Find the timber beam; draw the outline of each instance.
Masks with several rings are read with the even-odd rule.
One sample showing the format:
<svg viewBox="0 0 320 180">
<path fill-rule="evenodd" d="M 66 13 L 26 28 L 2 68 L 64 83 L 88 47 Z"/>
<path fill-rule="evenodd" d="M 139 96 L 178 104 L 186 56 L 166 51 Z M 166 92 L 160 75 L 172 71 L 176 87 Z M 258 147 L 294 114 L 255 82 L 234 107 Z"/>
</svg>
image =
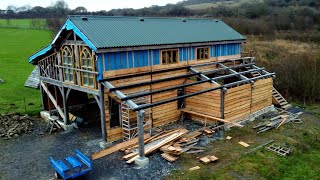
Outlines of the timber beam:
<svg viewBox="0 0 320 180">
<path fill-rule="evenodd" d="M 99 81 L 99 82 L 112 81 L 122 79 L 138 77 L 142 76 L 151 75 L 162 73 L 168 72 L 182 70 L 187 69 L 190 67 L 188 66 L 184 66 L 182 67 L 173 68 L 169 69 L 166 69 L 154 71 L 150 71 L 141 73 L 125 75 L 126 76 L 120 76 L 107 78 L 100 80 Z"/>
<path fill-rule="evenodd" d="M 144 82 L 133 84 L 127 85 L 111 88 L 108 90 L 111 92 L 117 90 L 121 90 L 126 89 L 133 88 L 141 86 L 149 85 L 158 83 L 163 82 L 174 80 L 178 79 L 191 77 L 194 76 L 200 75 L 200 73 L 191 73 L 193 74 L 188 74 L 177 76 L 161 79 L 150 81 Z"/>
</svg>

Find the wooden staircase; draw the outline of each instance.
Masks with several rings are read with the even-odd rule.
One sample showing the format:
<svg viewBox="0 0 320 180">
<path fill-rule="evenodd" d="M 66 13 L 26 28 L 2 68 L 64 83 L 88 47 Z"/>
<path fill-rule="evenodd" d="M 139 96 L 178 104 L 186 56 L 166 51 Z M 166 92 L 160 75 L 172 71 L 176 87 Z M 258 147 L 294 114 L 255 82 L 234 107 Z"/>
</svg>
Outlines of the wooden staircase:
<svg viewBox="0 0 320 180">
<path fill-rule="evenodd" d="M 281 106 L 280 107 L 280 108 L 285 110 L 291 107 L 291 106 L 281 94 L 273 87 L 272 92 L 273 98 L 272 102 L 273 100 L 273 104 Z"/>
<path fill-rule="evenodd" d="M 273 87 L 272 92 L 272 97 L 273 95 L 272 101 L 274 105 L 278 105 L 281 109 L 285 110 L 291 107 L 292 107 L 280 93 Z M 260 73 L 256 71 L 250 73 L 254 76 L 252 77 L 256 77 L 260 75 Z M 248 70 L 253 69 L 250 67 L 245 68 Z"/>
</svg>

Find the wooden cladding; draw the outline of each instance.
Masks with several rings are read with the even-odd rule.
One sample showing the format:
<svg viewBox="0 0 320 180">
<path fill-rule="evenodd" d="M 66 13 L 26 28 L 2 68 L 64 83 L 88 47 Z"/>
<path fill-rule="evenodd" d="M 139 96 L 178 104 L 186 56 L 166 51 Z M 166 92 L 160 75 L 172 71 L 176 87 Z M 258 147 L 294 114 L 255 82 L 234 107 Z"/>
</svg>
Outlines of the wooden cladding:
<svg viewBox="0 0 320 180">
<path fill-rule="evenodd" d="M 255 81 L 255 82 L 251 87 L 251 84 L 247 84 L 236 87 L 229 89 L 225 95 L 224 108 L 224 115 L 226 120 L 234 121 L 242 118 L 243 117 L 260 110 L 268 106 L 272 105 L 272 92 L 273 82 L 272 78 L 266 78 L 268 79 L 263 79 Z"/>
<path fill-rule="evenodd" d="M 216 90 L 210 92 L 191 97 L 186 99 L 186 109 L 192 110 L 192 111 L 220 118 L 221 116 L 221 90 Z M 200 91 L 202 90 L 216 87 L 217 85 L 207 82 L 209 83 L 205 83 L 187 87 L 185 89 L 185 93 L 188 94 Z M 203 121 L 205 120 L 205 118 L 195 115 L 191 115 L 191 119 Z M 186 83 L 191 83 L 195 81 L 189 80 L 187 80 Z"/>
</svg>

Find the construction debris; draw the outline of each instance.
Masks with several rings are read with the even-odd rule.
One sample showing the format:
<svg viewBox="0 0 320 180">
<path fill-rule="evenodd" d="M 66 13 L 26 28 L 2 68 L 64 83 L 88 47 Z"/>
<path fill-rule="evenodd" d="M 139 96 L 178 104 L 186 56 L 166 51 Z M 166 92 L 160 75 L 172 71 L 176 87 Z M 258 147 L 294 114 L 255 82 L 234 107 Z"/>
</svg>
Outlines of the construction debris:
<svg viewBox="0 0 320 180">
<path fill-rule="evenodd" d="M 200 167 L 198 166 L 196 166 L 191 168 L 190 167 L 189 171 L 192 171 L 200 169 Z"/>
<path fill-rule="evenodd" d="M 218 159 L 218 158 L 212 155 L 213 156 L 209 155 L 201 158 L 198 159 L 204 164 L 209 164 L 211 162 L 217 161 Z"/>
<path fill-rule="evenodd" d="M 195 138 L 203 134 L 201 131 L 203 131 L 203 129 L 189 133 L 188 134 L 188 130 L 179 128 L 175 129 L 161 132 L 156 135 L 150 137 L 150 134 L 145 134 L 144 137 L 145 151 L 145 155 L 149 155 L 159 149 L 159 150 L 163 152 L 161 155 L 163 158 L 170 162 L 176 161 L 181 154 L 184 153 L 192 154 L 196 153 L 200 153 L 205 151 L 204 147 L 197 146 L 199 139 Z M 126 154 L 122 157 L 127 163 L 131 163 L 139 157 L 138 152 L 138 138 L 132 139 L 108 148 L 99 152 L 97 152 L 92 155 L 92 159 L 94 160 L 102 157 L 117 151 L 121 151 Z M 208 129 L 209 134 L 215 132 Z"/>
<path fill-rule="evenodd" d="M 170 162 L 173 162 L 177 160 L 179 158 L 166 153 L 164 153 L 160 155 L 165 159 Z"/>
<path fill-rule="evenodd" d="M 237 143 L 239 143 L 239 144 L 245 147 L 249 147 L 250 145 L 242 141 L 241 141 Z"/>
<path fill-rule="evenodd" d="M 274 142 L 274 140 L 271 140 L 267 142 L 260 145 L 256 147 L 251 149 L 248 151 L 242 154 L 241 156 L 251 153 L 265 146 Z"/>
<path fill-rule="evenodd" d="M 6 140 L 8 139 L 15 138 L 16 138 L 25 133 L 31 133 L 33 130 L 33 119 L 27 115 L 21 116 L 17 114 L 6 114 L 8 115 L 4 115 L 0 116 L 0 137 L 1 137 Z"/>
<path fill-rule="evenodd" d="M 291 149 L 287 147 L 277 146 L 279 145 L 273 144 L 269 146 L 268 145 L 267 150 L 272 152 L 280 156 L 285 156 L 291 153 Z"/>
<path fill-rule="evenodd" d="M 284 110 L 280 110 L 279 108 L 278 116 L 276 116 L 267 121 L 260 123 L 252 128 L 257 129 L 257 134 L 262 133 L 271 129 L 278 129 L 280 126 L 289 122 L 298 123 L 303 123 L 301 119 L 298 119 L 299 114 L 292 113 Z"/>
</svg>

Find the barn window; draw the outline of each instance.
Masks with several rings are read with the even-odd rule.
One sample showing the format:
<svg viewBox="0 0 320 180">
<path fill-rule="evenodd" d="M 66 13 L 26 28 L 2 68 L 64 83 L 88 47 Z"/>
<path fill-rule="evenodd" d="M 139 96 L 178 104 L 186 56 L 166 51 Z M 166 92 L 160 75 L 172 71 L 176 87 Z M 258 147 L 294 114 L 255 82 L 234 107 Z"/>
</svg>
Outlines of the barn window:
<svg viewBox="0 0 320 180">
<path fill-rule="evenodd" d="M 165 64 L 173 64 L 178 62 L 178 50 L 162 50 L 161 53 L 161 58 L 163 66 Z"/>
<path fill-rule="evenodd" d="M 202 60 L 209 59 L 209 47 L 204 47 L 206 48 L 197 48 L 196 53 L 197 53 L 196 55 L 196 59 L 198 60 Z"/>
<path fill-rule="evenodd" d="M 74 67 L 73 57 L 72 54 L 72 49 L 71 51 L 70 47 L 66 46 L 66 48 L 65 46 L 62 53 L 63 59 L 62 63 L 65 68 L 64 69 L 64 81 L 69 82 L 74 82 L 74 73 L 72 68 Z"/>
<path fill-rule="evenodd" d="M 92 73 L 94 68 L 94 62 L 92 56 L 92 55 L 88 49 L 89 48 L 84 48 L 81 53 L 80 57 L 81 63 L 81 69 L 84 71 L 81 71 L 82 83 L 83 86 L 94 87 L 94 74 Z"/>
</svg>

